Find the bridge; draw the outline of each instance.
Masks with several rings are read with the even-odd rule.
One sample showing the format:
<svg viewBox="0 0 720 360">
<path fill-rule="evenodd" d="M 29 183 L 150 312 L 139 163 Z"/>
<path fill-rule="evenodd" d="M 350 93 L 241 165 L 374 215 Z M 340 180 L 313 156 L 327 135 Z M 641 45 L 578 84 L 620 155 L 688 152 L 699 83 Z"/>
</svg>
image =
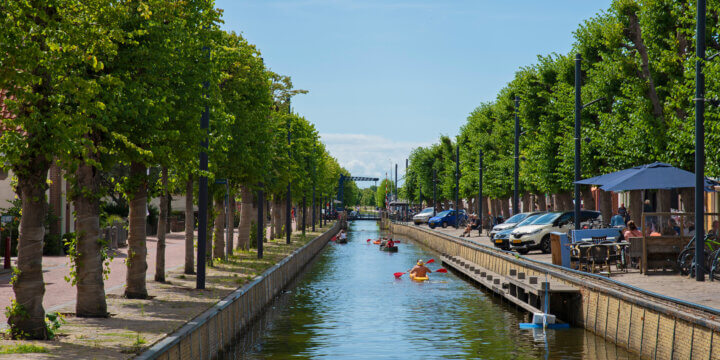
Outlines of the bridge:
<svg viewBox="0 0 720 360">
<path fill-rule="evenodd" d="M 348 220 L 365 220 L 378 221 L 381 219 L 380 214 L 379 212 L 373 212 L 371 213 L 358 213 L 358 214 L 354 216 L 348 215 Z"/>
<path fill-rule="evenodd" d="M 376 184 L 379 178 L 370 177 L 352 176 L 347 176 L 343 174 L 340 174 L 338 191 L 337 198 L 338 201 L 343 202 L 344 198 L 343 190 L 345 181 L 374 181 Z"/>
</svg>

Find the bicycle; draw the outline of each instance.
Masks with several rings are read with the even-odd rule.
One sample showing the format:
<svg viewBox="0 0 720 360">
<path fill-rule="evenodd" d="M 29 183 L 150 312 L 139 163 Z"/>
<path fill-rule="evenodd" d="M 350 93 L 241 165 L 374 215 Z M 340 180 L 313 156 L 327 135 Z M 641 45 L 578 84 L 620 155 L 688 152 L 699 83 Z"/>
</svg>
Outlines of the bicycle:
<svg viewBox="0 0 720 360">
<path fill-rule="evenodd" d="M 711 280 L 718 279 L 720 280 L 720 266 L 718 263 L 717 259 L 720 254 L 720 242 L 718 242 L 714 234 L 706 234 L 703 241 L 705 246 L 703 250 L 705 262 L 702 266 L 710 276 Z M 685 276 L 689 275 L 694 276 L 698 265 L 696 264 L 695 257 L 695 247 L 696 237 L 694 236 L 681 252 L 678 257 L 677 263 L 681 274 Z"/>
</svg>

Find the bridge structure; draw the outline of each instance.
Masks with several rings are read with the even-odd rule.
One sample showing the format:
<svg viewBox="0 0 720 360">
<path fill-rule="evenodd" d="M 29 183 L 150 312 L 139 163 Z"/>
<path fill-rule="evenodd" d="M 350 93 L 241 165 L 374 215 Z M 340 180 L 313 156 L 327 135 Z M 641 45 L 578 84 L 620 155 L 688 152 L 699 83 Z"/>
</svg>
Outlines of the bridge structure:
<svg viewBox="0 0 720 360">
<path fill-rule="evenodd" d="M 337 199 L 342 205 L 344 198 L 343 190 L 345 181 L 374 181 L 376 184 L 379 178 L 372 177 L 350 176 L 346 176 L 343 174 L 341 174 L 339 180 L 339 185 L 338 190 Z"/>
</svg>

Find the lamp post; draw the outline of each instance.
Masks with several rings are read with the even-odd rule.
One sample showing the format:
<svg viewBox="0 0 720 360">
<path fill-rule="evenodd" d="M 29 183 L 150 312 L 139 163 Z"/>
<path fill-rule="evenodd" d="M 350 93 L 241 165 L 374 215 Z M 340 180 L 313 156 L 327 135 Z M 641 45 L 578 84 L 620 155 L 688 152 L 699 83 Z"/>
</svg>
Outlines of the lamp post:
<svg viewBox="0 0 720 360">
<path fill-rule="evenodd" d="M 312 170 L 313 168 L 312 189 L 312 218 L 311 216 L 312 224 L 312 231 L 315 232 L 316 214 L 316 200 L 315 202 L 316 197 L 315 193 L 316 189 L 315 179 L 316 173 L 316 168 L 314 159 L 313 158 Z M 315 143 L 313 146 L 313 153 L 315 153 L 316 145 Z"/>
<path fill-rule="evenodd" d="M 257 213 L 258 220 L 257 225 L 256 237 L 257 245 L 257 259 L 263 259 L 264 225 L 264 213 L 263 209 L 264 201 L 264 194 L 261 183 L 257 193 L 258 200 Z"/>
<path fill-rule="evenodd" d="M 436 176 L 436 169 L 433 169 L 433 217 L 437 216 L 436 215 L 437 206 L 436 205 L 436 198 L 437 192 L 436 185 L 437 181 Z"/>
<path fill-rule="evenodd" d="M 482 198 L 483 176 L 483 153 L 481 149 L 479 152 L 479 176 L 478 207 L 478 214 L 480 221 L 480 232 L 482 232 L 483 216 L 483 205 Z"/>
<path fill-rule="evenodd" d="M 704 138 L 705 84 L 705 80 L 702 67 L 705 60 L 706 7 L 705 0 L 697 0 L 696 43 L 696 77 L 695 102 L 695 235 L 696 243 L 695 247 L 696 281 L 704 281 L 704 246 L 700 246 L 700 239 L 704 239 L 704 165 L 705 161 L 704 146 Z"/>
<path fill-rule="evenodd" d="M 208 156 L 207 151 L 208 147 L 209 125 L 209 106 L 206 102 L 200 121 L 200 127 L 204 134 L 201 144 L 201 150 L 199 156 L 199 167 L 201 174 L 199 178 L 198 209 L 198 241 L 197 252 L 196 289 L 205 289 L 206 255 L 207 233 L 208 179 L 206 175 L 208 168 Z M 209 81 L 204 81 L 203 86 L 206 92 L 209 87 Z M 208 48 L 204 46 L 204 50 L 208 52 L 207 57 L 211 56 Z"/>
<path fill-rule="evenodd" d="M 291 195 L 291 181 L 289 178 L 288 181 L 286 199 L 286 244 L 290 244 L 291 242 L 292 225 L 291 210 L 291 204 L 292 200 Z M 291 120 L 288 118 L 287 129 L 288 157 L 291 158 L 292 155 L 291 150 Z M 291 113 L 291 110 L 289 100 L 288 101 L 288 112 Z"/>
<path fill-rule="evenodd" d="M 599 98 L 583 105 L 581 97 L 581 66 L 582 58 L 580 54 L 576 54 L 575 61 L 575 110 L 574 137 L 575 147 L 574 170 L 574 228 L 579 231 L 580 227 L 580 207 L 581 203 L 580 194 L 580 185 L 576 182 L 580 181 L 581 173 L 581 113 L 583 109 L 605 99 L 604 97 Z"/>
<path fill-rule="evenodd" d="M 456 214 L 455 219 L 455 229 L 459 228 L 460 209 L 459 198 L 459 180 L 460 176 L 459 163 L 459 142 L 456 145 L 456 155 L 455 184 L 455 210 Z"/>
<path fill-rule="evenodd" d="M 515 135 L 514 148 L 514 178 L 513 201 L 513 214 L 517 214 L 519 207 L 519 142 L 520 133 L 519 116 L 519 104 L 520 100 L 518 96 L 515 96 L 514 102 L 515 106 L 515 114 L 514 131 Z"/>
</svg>

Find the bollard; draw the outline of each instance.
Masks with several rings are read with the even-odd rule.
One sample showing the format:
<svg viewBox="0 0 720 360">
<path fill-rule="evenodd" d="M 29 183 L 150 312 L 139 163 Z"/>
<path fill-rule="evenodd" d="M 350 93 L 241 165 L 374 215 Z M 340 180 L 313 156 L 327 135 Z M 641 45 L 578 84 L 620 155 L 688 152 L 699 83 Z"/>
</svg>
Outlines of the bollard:
<svg viewBox="0 0 720 360">
<path fill-rule="evenodd" d="M 11 267 L 11 239 L 8 235 L 5 240 L 5 254 L 4 265 L 4 269 L 10 269 Z"/>
</svg>

